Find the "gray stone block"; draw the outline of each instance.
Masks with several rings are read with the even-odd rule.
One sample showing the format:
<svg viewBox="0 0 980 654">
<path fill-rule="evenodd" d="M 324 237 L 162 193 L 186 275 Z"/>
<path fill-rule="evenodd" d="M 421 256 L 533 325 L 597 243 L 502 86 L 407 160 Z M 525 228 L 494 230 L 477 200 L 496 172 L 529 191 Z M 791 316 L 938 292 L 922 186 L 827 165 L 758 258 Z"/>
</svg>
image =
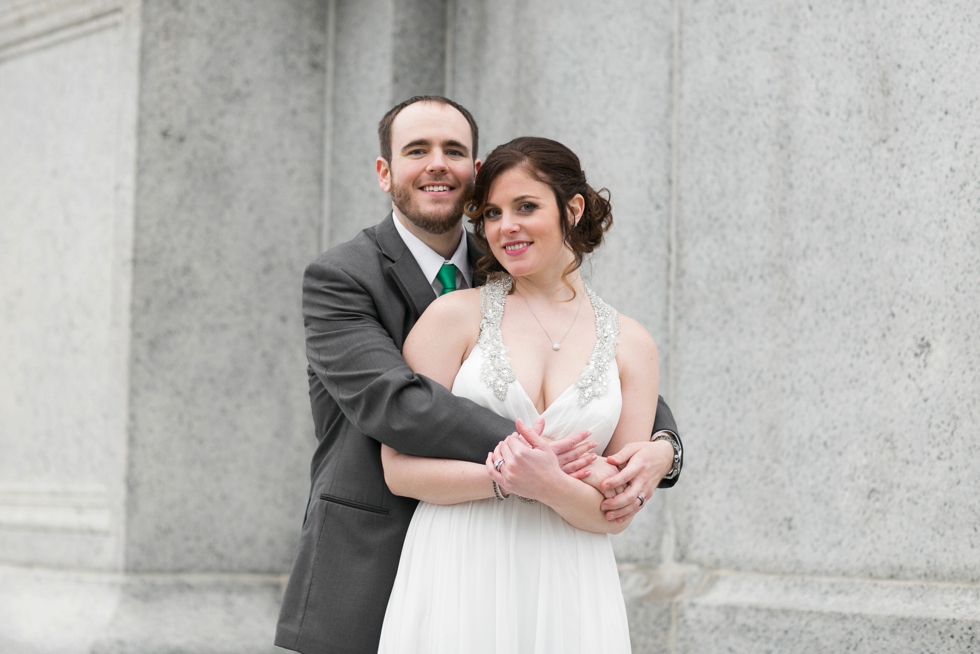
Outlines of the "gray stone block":
<svg viewBox="0 0 980 654">
<path fill-rule="evenodd" d="M 667 562 L 655 568 L 634 564 L 619 564 L 619 570 L 628 616 L 632 649 L 635 653 L 654 654 L 674 652 L 676 647 L 676 631 L 678 608 L 678 599 L 690 593 L 689 589 L 699 587 L 702 577 L 701 571 L 696 568 Z"/>
<path fill-rule="evenodd" d="M 324 235 L 322 249 L 350 240 L 361 230 L 378 222 L 391 210 L 391 198 L 380 190 L 374 170 L 379 151 L 377 126 L 383 115 L 395 104 L 416 95 L 444 94 L 448 5 L 445 0 L 332 2 L 330 78 L 327 102 L 328 137 L 325 163 L 326 196 L 324 200 Z"/>
<path fill-rule="evenodd" d="M 980 580 L 980 510 L 974 498 L 978 416 L 980 346 L 974 328 L 980 315 L 978 188 L 976 98 L 966 79 L 980 80 L 974 38 L 980 15 L 974 7 L 948 6 L 941 12 L 927 5 L 755 4 L 712 2 L 684 6 L 683 87 L 680 121 L 680 229 L 676 404 L 689 443 L 685 479 L 675 494 L 680 558 L 702 566 L 771 572 L 968 581 Z"/>
<path fill-rule="evenodd" d="M 393 12 L 390 0 L 371 0 L 367 2 L 337 2 L 331 32 L 331 79 L 327 104 L 328 138 L 324 175 L 326 194 L 324 201 L 324 237 L 320 245 L 322 250 L 351 239 L 361 230 L 380 221 L 391 209 L 390 197 L 381 192 L 374 170 L 379 151 L 377 125 L 383 115 L 393 105 L 391 84 L 393 49 L 391 40 Z"/>
<path fill-rule="evenodd" d="M 670 636 L 671 632 L 672 608 L 669 603 L 650 600 L 627 599 L 626 606 L 630 629 L 630 637 L 633 654 L 671 654 L 673 650 Z"/>
<path fill-rule="evenodd" d="M 282 591 L 282 579 L 277 577 L 243 576 L 116 575 L 89 573 L 53 572 L 0 566 L 0 651 L 12 654 L 159 654 L 174 652 L 193 654 L 270 654 L 279 650 L 273 646 L 275 622 Z"/>
<path fill-rule="evenodd" d="M 112 570 L 121 563 L 124 515 L 128 344 L 137 47 L 134 36 L 138 27 L 129 8 L 76 3 L 60 11 L 21 3 L 0 11 L 0 314 L 0 519 L 0 561 Z"/>
<path fill-rule="evenodd" d="M 707 580 L 698 597 L 678 602 L 676 652 L 777 652 L 786 654 L 816 652 L 906 652 L 910 653 L 974 651 L 980 644 L 980 594 L 974 585 L 924 584 L 853 579 L 768 577 L 751 575 L 720 575 Z"/>
<path fill-rule="evenodd" d="M 319 251 L 326 16 L 319 3 L 190 3 L 144 5 L 133 302 L 126 548 L 126 569 L 144 571 L 284 571 L 290 565 L 309 487 L 304 475 L 312 448 L 300 311 L 300 282 L 303 268 Z"/>
<path fill-rule="evenodd" d="M 442 95 L 444 91 L 446 71 L 448 0 L 399 0 L 393 3 L 391 99 L 391 105 L 416 95 Z"/>
</svg>

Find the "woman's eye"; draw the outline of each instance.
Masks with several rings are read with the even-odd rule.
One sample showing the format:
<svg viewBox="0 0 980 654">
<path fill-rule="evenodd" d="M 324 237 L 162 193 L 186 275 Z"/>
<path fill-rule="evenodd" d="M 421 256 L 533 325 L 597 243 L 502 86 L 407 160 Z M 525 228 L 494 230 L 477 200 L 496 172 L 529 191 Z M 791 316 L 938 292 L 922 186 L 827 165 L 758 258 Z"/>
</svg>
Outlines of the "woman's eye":
<svg viewBox="0 0 980 654">
<path fill-rule="evenodd" d="M 535 204 L 528 202 L 526 202 L 520 205 L 520 210 L 525 212 L 529 212 L 533 211 L 537 208 Z"/>
<path fill-rule="evenodd" d="M 483 214 L 484 220 L 492 220 L 499 217 L 500 213 L 499 209 L 486 209 Z"/>
</svg>

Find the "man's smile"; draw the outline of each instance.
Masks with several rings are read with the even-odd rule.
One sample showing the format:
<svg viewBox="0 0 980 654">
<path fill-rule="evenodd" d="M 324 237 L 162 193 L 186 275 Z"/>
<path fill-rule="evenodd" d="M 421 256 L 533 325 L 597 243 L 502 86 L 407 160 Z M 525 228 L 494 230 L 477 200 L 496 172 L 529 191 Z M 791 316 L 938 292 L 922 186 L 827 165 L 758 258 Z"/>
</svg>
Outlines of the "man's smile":
<svg viewBox="0 0 980 654">
<path fill-rule="evenodd" d="M 428 184 L 420 187 L 421 190 L 427 192 L 432 193 L 450 192 L 456 188 L 447 184 Z"/>
</svg>

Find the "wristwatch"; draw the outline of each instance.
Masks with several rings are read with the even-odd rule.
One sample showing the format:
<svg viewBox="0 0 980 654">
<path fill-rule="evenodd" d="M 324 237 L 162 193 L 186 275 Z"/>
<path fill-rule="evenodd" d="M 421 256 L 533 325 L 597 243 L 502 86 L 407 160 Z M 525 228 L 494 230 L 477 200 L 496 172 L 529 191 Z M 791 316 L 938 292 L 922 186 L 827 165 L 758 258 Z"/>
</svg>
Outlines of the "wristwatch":
<svg viewBox="0 0 980 654">
<path fill-rule="evenodd" d="M 672 467 L 662 479 L 667 480 L 674 479 L 680 472 L 683 453 L 682 447 L 679 438 L 670 431 L 664 430 L 656 434 L 651 437 L 651 442 L 662 440 L 666 440 L 672 445 L 674 453 Z"/>
</svg>

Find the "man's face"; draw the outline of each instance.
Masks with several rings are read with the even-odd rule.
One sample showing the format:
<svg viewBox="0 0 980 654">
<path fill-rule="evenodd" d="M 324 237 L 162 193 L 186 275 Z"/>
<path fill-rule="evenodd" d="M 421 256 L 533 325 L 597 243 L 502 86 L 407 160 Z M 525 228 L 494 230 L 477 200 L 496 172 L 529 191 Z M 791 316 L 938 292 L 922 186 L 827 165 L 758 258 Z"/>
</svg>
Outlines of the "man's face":
<svg viewBox="0 0 980 654">
<path fill-rule="evenodd" d="M 416 227 L 432 234 L 443 234 L 456 228 L 460 221 L 464 205 L 471 198 L 475 175 L 479 167 L 472 151 L 472 136 L 469 124 L 463 115 L 453 107 L 435 102 L 418 102 L 403 109 L 396 117 L 391 127 L 392 155 L 390 164 L 380 157 L 376 165 L 380 186 L 384 192 L 391 194 L 395 211 Z"/>
</svg>

